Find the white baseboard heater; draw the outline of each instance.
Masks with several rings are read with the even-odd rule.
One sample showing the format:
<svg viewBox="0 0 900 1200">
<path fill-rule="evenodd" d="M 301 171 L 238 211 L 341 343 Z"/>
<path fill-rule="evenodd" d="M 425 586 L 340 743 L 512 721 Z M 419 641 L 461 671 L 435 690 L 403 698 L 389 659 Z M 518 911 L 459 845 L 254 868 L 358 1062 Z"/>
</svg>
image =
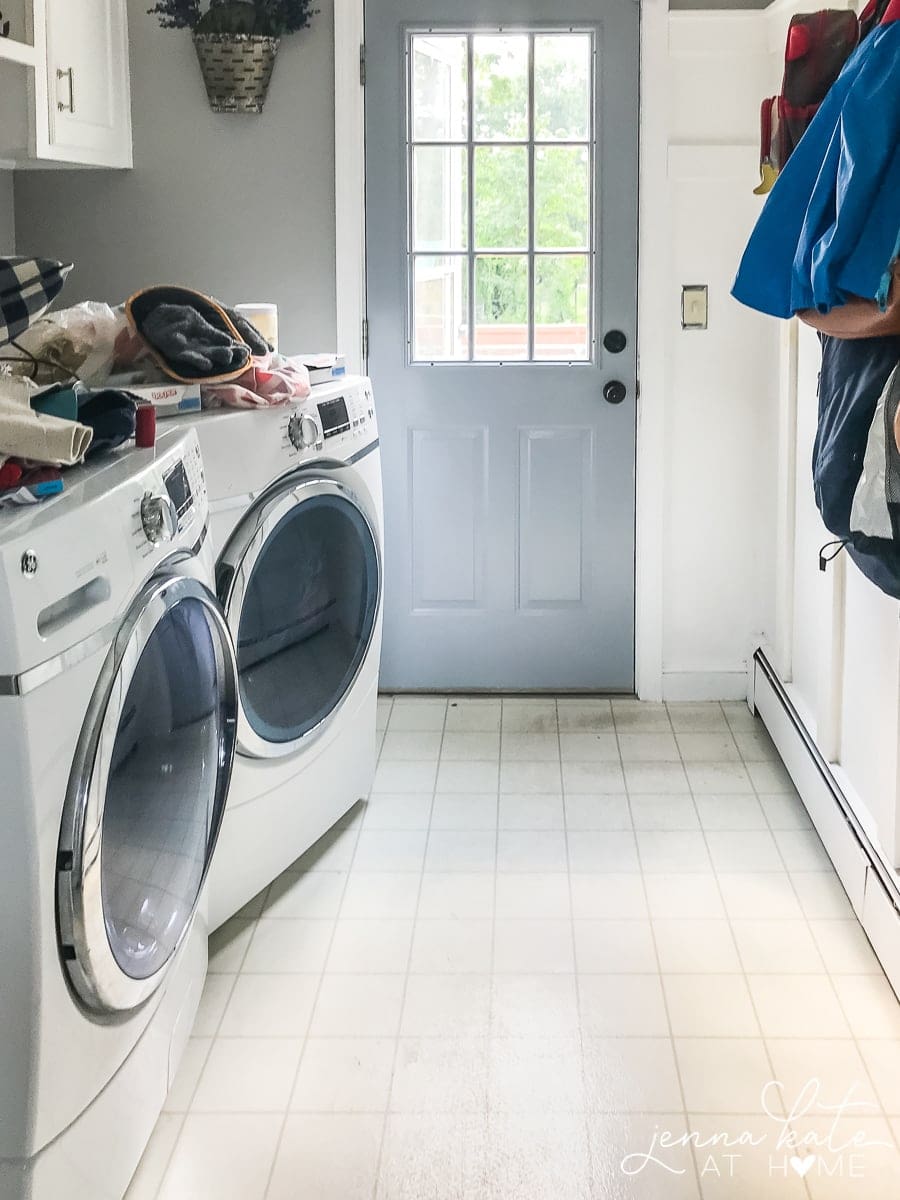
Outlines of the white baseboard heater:
<svg viewBox="0 0 900 1200">
<path fill-rule="evenodd" d="M 900 995 L 900 890 L 891 872 L 881 859 L 801 717 L 763 649 L 758 649 L 754 655 L 751 679 L 751 704 L 765 725 L 788 770 L 859 919 L 895 991 Z"/>
</svg>

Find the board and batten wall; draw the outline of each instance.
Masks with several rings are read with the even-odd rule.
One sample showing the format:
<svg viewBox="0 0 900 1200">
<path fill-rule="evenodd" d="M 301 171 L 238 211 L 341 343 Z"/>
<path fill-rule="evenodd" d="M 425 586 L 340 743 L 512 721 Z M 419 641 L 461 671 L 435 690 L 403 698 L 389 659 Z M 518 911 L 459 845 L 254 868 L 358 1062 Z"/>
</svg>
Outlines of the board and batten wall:
<svg viewBox="0 0 900 1200">
<path fill-rule="evenodd" d="M 667 221 L 671 258 L 660 265 L 660 284 L 669 292 L 669 320 L 661 332 L 668 371 L 665 408 L 663 696 L 672 700 L 742 698 L 747 695 L 748 658 L 757 637 L 772 627 L 774 576 L 772 548 L 775 520 L 778 330 L 776 324 L 740 306 L 729 294 L 739 260 L 763 202 L 752 193 L 758 177 L 758 115 L 761 98 L 776 89 L 769 79 L 767 28 L 763 12 L 673 12 L 669 18 Z M 702 331 L 680 329 L 681 286 L 687 283 L 709 285 L 709 329 Z M 654 332 L 642 329 L 645 345 Z"/>
<path fill-rule="evenodd" d="M 75 262 L 63 297 L 69 303 L 88 298 L 118 303 L 141 286 L 174 282 L 209 292 L 226 301 L 270 301 L 279 304 L 281 345 L 287 352 L 335 348 L 333 0 L 320 0 L 312 28 L 283 40 L 264 114 L 242 116 L 211 113 L 189 33 L 161 30 L 146 0 L 128 0 L 135 166 L 132 171 L 17 171 L 14 176 L 17 250 Z M 0 235 L 3 231 L 4 185 L 0 176 Z"/>
</svg>

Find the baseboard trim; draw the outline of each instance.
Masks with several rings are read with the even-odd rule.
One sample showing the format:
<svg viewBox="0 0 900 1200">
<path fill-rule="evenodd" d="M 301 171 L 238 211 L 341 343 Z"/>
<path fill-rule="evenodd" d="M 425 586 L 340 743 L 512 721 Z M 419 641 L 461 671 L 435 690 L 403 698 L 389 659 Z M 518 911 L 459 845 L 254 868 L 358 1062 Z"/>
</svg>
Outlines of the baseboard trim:
<svg viewBox="0 0 900 1200">
<path fill-rule="evenodd" d="M 688 671 L 684 672 L 668 671 L 663 673 L 662 687 L 664 700 L 673 702 L 734 701 L 747 699 L 749 683 L 747 668 L 734 671 Z"/>
<path fill-rule="evenodd" d="M 764 651 L 760 649 L 754 654 L 751 681 L 753 707 L 764 723 L 790 775 L 831 860 L 853 908 L 878 957 L 893 988 L 900 996 L 900 890 L 854 812 L 829 765 L 823 756 Z"/>
</svg>

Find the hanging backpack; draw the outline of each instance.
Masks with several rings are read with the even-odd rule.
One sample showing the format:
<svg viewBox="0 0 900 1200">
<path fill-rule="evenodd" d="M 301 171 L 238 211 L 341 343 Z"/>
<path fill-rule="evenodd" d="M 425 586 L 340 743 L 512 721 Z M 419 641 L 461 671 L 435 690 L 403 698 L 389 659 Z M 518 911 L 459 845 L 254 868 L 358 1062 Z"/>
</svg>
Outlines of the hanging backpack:
<svg viewBox="0 0 900 1200">
<path fill-rule="evenodd" d="M 760 182 L 754 193 L 762 196 L 769 192 L 860 39 L 861 21 L 852 10 L 824 10 L 811 14 L 798 14 L 792 18 L 788 31 L 785 54 L 785 67 L 781 94 L 764 100 L 761 107 Z M 871 21 L 877 25 L 876 14 L 879 7 L 886 8 L 888 0 L 871 0 Z M 864 13 L 868 29 L 873 27 Z"/>
<path fill-rule="evenodd" d="M 859 17 L 860 41 L 867 37 L 882 21 L 889 7 L 890 0 L 869 0 L 869 2 Z"/>
</svg>

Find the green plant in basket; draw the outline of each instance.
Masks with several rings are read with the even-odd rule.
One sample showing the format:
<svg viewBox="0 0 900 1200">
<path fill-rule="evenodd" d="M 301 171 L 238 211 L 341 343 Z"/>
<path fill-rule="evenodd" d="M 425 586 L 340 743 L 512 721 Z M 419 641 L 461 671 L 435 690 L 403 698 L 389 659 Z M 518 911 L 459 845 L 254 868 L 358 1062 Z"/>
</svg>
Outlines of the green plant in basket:
<svg viewBox="0 0 900 1200">
<path fill-rule="evenodd" d="M 191 30 L 211 107 L 215 112 L 260 113 L 263 109 L 281 37 L 307 28 L 318 11 L 314 6 L 315 0 L 211 0 L 205 5 L 199 0 L 158 0 L 147 12 L 158 17 L 163 28 Z"/>
<path fill-rule="evenodd" d="M 147 11 L 158 16 L 163 28 L 186 28 L 200 34 L 244 35 L 281 38 L 281 36 L 297 32 L 307 27 L 318 10 L 314 8 L 314 0 L 211 0 L 205 9 L 199 0 L 160 0 Z"/>
</svg>

